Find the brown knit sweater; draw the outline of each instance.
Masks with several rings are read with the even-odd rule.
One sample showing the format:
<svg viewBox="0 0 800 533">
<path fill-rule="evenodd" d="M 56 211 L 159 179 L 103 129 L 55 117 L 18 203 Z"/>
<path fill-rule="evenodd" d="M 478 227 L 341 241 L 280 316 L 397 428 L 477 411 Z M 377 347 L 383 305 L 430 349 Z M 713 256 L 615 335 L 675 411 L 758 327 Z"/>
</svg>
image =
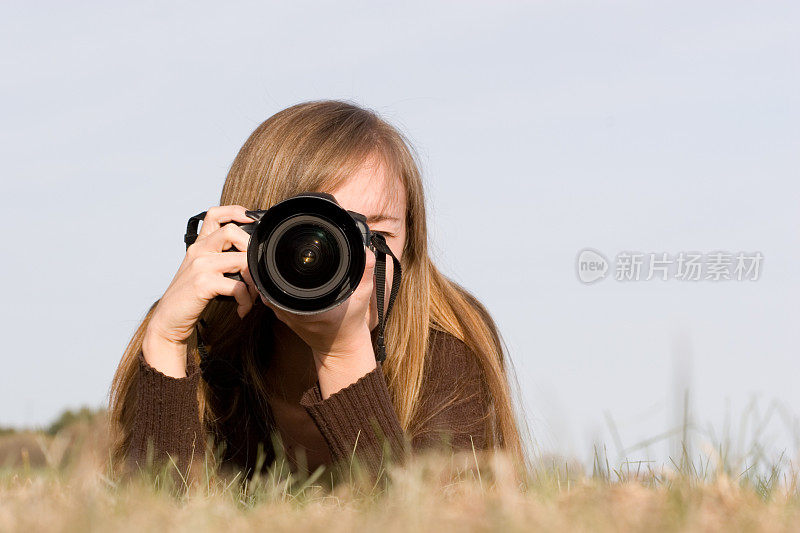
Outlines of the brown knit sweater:
<svg viewBox="0 0 800 533">
<path fill-rule="evenodd" d="M 462 341 L 448 334 L 431 328 L 416 422 L 406 435 L 402 429 L 392 403 L 381 366 L 323 401 L 313 368 L 313 361 L 294 361 L 284 369 L 270 367 L 267 381 L 274 384 L 268 402 L 259 401 L 242 380 L 219 384 L 208 371 L 203 371 L 189 358 L 186 378 L 171 378 L 151 367 L 140 352 L 136 396 L 137 401 L 128 456 L 129 467 L 144 466 L 150 445 L 154 460 L 166 460 L 166 454 L 171 455 L 181 469 L 187 469 L 191 459 L 202 457 L 205 442 L 223 446 L 222 464 L 244 471 L 249 477 L 257 467 L 259 450 L 263 452 L 266 467 L 277 455 L 273 433 L 278 435 L 280 448 L 294 467 L 313 471 L 317 466 L 349 461 L 353 456 L 374 471 L 385 461 L 387 449 L 395 456 L 409 448 L 418 450 L 444 443 L 455 449 L 485 448 L 490 397 L 476 357 Z M 235 415 L 202 424 L 198 409 L 198 383 L 205 378 L 209 386 L 208 400 L 219 406 L 236 401 Z"/>
</svg>

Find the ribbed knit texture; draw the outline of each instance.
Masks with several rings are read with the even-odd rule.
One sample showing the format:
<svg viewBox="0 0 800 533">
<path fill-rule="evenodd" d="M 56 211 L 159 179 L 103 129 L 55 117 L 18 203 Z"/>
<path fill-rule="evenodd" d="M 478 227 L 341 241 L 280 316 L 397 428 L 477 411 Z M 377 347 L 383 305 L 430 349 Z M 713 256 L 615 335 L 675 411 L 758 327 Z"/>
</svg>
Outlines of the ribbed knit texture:
<svg viewBox="0 0 800 533">
<path fill-rule="evenodd" d="M 360 464 L 375 472 L 391 457 L 395 459 L 402 457 L 408 439 L 413 451 L 443 444 L 452 449 L 484 448 L 486 444 L 490 400 L 477 358 L 462 341 L 447 333 L 431 330 L 416 420 L 407 436 L 402 430 L 392 403 L 381 365 L 352 384 L 323 400 L 318 384 L 304 391 L 298 405 L 279 403 L 268 405 L 274 414 L 276 406 L 288 416 L 282 418 L 304 426 L 288 433 L 295 435 L 294 445 L 314 449 L 328 446 L 331 461 L 349 462 L 352 457 L 357 457 Z M 184 472 L 192 455 L 202 457 L 206 436 L 198 415 L 197 387 L 201 377 L 199 369 L 191 361 L 185 378 L 169 377 L 149 366 L 140 352 L 136 410 L 129 456 L 135 464 L 146 464 L 148 441 L 153 443 L 154 459 L 163 461 L 169 453 Z M 265 416 L 247 410 L 234 424 L 235 432 L 215 436 L 233 449 L 269 439 L 261 424 L 247 423 L 255 416 L 261 421 Z M 251 471 L 250 454 L 243 454 L 245 463 L 228 465 Z M 307 412 L 309 416 L 297 416 L 297 410 Z M 269 428 L 287 434 L 285 428 Z"/>
<path fill-rule="evenodd" d="M 404 445 L 404 435 L 393 406 L 380 363 L 377 363 L 377 367 L 354 383 L 323 400 L 318 384 L 303 395 L 300 402 L 312 418 L 329 445 L 333 461 L 348 461 L 355 456 L 361 464 L 373 472 L 378 470 L 386 459 L 400 460 Z"/>
<path fill-rule="evenodd" d="M 183 378 L 174 378 L 166 375 L 150 366 L 140 352 L 138 356 L 139 368 L 137 399 L 137 409 L 133 426 L 129 460 L 141 467 L 145 467 L 148 460 L 148 447 L 152 446 L 151 460 L 158 465 L 170 461 L 167 454 L 171 456 L 183 474 L 187 471 L 190 459 L 197 454 L 202 455 L 204 436 L 199 417 L 197 393 L 200 372 L 196 365 L 190 364 L 187 370 L 187 376 Z"/>
</svg>

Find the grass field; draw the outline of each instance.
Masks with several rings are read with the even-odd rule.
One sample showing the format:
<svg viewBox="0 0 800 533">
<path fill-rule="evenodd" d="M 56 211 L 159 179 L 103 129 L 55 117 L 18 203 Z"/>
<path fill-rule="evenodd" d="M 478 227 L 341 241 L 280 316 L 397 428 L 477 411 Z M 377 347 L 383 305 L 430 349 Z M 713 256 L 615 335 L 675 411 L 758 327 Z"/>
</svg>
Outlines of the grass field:
<svg viewBox="0 0 800 533">
<path fill-rule="evenodd" d="M 388 484 L 376 487 L 355 478 L 328 490 L 323 488 L 324 472 L 318 477 L 296 479 L 279 463 L 268 475 L 243 486 L 207 472 L 202 483 L 177 491 L 164 475 L 122 482 L 109 474 L 106 463 L 107 452 L 104 413 L 67 414 L 49 428 L 39 432 L 2 431 L 0 439 L 0 531 L 130 531 L 153 530 L 211 531 L 285 530 L 338 531 L 370 530 L 391 531 L 561 531 L 566 530 L 589 531 L 800 531 L 800 497 L 796 483 L 798 477 L 790 461 L 740 463 L 725 454 L 710 453 L 690 461 L 686 456 L 657 468 L 639 463 L 613 466 L 599 450 L 592 465 L 583 466 L 552 457 L 535 459 L 530 471 L 521 475 L 501 456 L 460 455 L 456 457 L 422 456 L 406 467 L 388 470 Z"/>
</svg>

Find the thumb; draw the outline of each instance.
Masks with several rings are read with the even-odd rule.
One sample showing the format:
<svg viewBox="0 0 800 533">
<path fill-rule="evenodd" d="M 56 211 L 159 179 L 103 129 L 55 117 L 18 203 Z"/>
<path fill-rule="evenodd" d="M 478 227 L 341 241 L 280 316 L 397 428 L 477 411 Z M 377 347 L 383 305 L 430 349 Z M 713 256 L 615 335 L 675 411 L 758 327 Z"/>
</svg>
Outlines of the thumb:
<svg viewBox="0 0 800 533">
<path fill-rule="evenodd" d="M 376 252 L 369 248 L 365 246 L 365 250 L 366 260 L 365 270 L 367 270 L 371 272 L 374 268 L 376 261 Z"/>
<path fill-rule="evenodd" d="M 359 284 L 358 291 L 362 290 L 372 292 L 374 284 L 374 273 L 376 261 L 376 256 L 374 252 L 365 246 L 365 265 L 363 274 Z"/>
</svg>

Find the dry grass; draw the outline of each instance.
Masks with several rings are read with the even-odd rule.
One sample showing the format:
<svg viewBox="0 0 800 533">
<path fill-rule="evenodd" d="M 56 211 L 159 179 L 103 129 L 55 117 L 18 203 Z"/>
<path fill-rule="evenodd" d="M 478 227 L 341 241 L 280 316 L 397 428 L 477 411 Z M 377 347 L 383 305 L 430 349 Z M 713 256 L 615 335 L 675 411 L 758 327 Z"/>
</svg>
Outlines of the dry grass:
<svg viewBox="0 0 800 533">
<path fill-rule="evenodd" d="M 163 474 L 124 483 L 108 475 L 103 415 L 91 420 L 77 420 L 53 435 L 28 433 L 1 436 L 0 439 L 0 531 L 134 531 L 163 529 L 193 531 L 301 530 L 338 531 L 371 530 L 389 531 L 538 530 L 643 531 L 662 530 L 717 531 L 721 530 L 800 531 L 800 501 L 791 465 L 760 466 L 732 475 L 730 464 L 706 464 L 702 470 L 690 461 L 680 461 L 662 469 L 612 468 L 599 452 L 591 471 L 562 466 L 562 461 L 542 459 L 522 477 L 502 456 L 422 456 L 409 466 L 388 470 L 388 484 L 378 487 L 355 480 L 326 489 L 319 483 L 325 478 L 297 479 L 278 466 L 268 475 L 243 487 L 207 472 L 202 483 L 177 492 Z"/>
</svg>

